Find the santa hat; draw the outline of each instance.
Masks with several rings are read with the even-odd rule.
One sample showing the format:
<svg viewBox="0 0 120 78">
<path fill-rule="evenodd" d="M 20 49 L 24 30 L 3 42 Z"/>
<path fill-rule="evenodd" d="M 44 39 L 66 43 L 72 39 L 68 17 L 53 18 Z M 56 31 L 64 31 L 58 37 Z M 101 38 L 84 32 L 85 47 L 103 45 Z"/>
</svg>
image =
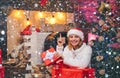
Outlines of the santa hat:
<svg viewBox="0 0 120 78">
<path fill-rule="evenodd" d="M 70 29 L 67 34 L 67 37 L 72 34 L 78 35 L 82 40 L 83 42 L 84 38 L 84 34 L 80 28 L 72 28 L 74 29 Z"/>
</svg>

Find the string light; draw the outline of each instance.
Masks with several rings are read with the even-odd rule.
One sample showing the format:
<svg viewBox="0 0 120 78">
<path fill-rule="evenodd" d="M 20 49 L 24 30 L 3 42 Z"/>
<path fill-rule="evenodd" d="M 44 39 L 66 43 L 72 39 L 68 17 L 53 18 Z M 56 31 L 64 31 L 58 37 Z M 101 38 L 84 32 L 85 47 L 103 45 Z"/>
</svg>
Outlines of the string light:
<svg viewBox="0 0 120 78">
<path fill-rule="evenodd" d="M 54 15 L 52 15 L 52 18 L 50 20 L 50 24 L 55 24 L 56 22 L 56 18 L 55 20 Z"/>
</svg>

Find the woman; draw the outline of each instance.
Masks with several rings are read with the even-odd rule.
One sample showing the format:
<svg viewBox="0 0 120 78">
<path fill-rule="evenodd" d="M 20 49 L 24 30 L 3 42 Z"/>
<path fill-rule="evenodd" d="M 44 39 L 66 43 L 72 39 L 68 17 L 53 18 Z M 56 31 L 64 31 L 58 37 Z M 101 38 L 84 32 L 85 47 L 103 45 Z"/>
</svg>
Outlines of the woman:
<svg viewBox="0 0 120 78">
<path fill-rule="evenodd" d="M 87 43 L 83 42 L 84 40 L 84 34 L 80 29 L 76 28 L 72 29 L 70 29 L 67 34 L 68 40 L 68 45 L 64 48 L 63 52 L 59 50 L 59 51 L 63 53 L 61 55 L 63 59 L 63 63 L 71 67 L 84 68 L 85 68 L 89 66 L 92 52 L 92 48 L 89 46 L 85 44 Z M 63 44 L 60 40 L 59 38 L 58 40 L 58 44 L 59 48 L 63 46 L 60 46 Z"/>
</svg>

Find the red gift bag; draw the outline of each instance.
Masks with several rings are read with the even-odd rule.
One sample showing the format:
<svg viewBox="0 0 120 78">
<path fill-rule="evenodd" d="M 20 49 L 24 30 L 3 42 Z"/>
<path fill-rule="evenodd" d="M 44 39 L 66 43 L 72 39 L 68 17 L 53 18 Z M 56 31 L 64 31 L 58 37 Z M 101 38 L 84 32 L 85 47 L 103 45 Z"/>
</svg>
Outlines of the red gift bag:
<svg viewBox="0 0 120 78">
<path fill-rule="evenodd" d="M 43 60 L 46 66 L 47 64 L 47 66 L 53 63 L 59 59 L 60 58 L 55 57 L 54 55 L 56 52 L 54 48 L 51 48 L 49 49 L 44 52 L 42 52 L 41 57 Z"/>
<path fill-rule="evenodd" d="M 95 73 L 94 75 L 95 71 L 94 68 L 87 68 L 83 69 L 71 68 L 60 67 L 58 66 L 56 67 L 55 65 L 52 69 L 52 78 L 95 78 Z"/>
<path fill-rule="evenodd" d="M 0 78 L 4 78 L 4 67 L 2 66 L 0 66 Z"/>
<path fill-rule="evenodd" d="M 84 77 L 83 72 L 82 70 L 78 69 L 65 68 L 61 68 L 57 69 L 54 67 L 52 69 L 52 78 L 83 78 Z"/>
<path fill-rule="evenodd" d="M 84 76 L 84 77 L 89 78 L 95 78 L 95 69 L 93 68 L 85 68 L 84 70 L 83 68 Z"/>
</svg>

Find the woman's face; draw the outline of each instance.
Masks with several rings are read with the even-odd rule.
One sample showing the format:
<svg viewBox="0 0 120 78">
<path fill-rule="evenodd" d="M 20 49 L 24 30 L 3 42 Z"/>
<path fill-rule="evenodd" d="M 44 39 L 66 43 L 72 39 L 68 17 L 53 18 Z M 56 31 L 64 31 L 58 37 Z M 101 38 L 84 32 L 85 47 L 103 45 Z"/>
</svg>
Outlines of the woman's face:
<svg viewBox="0 0 120 78">
<path fill-rule="evenodd" d="M 69 34 L 68 40 L 69 38 L 69 43 L 74 47 L 78 46 L 81 40 L 81 39 L 78 35 L 72 34 L 70 36 Z"/>
</svg>

